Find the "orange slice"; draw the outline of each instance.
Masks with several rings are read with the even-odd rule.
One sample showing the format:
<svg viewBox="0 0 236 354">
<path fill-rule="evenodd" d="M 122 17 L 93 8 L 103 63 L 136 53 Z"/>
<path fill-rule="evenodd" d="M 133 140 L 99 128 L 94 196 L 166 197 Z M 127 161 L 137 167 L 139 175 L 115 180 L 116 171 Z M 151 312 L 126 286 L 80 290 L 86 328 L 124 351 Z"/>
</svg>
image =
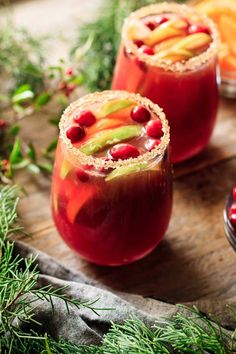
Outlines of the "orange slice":
<svg viewBox="0 0 236 354">
<path fill-rule="evenodd" d="M 185 37 L 183 36 L 175 36 L 177 37 L 170 38 L 163 41 L 158 44 L 155 45 L 154 49 L 156 53 L 160 51 L 161 50 L 169 49 L 170 48 L 180 41 L 180 40 Z"/>
<path fill-rule="evenodd" d="M 174 21 L 169 21 L 164 23 L 151 32 L 151 33 L 148 38 L 144 41 L 146 45 L 150 46 L 151 47 L 160 42 L 169 38 L 181 35 L 182 33 L 183 35 L 183 30 L 179 25 L 179 28 L 174 27 L 175 23 Z"/>
</svg>

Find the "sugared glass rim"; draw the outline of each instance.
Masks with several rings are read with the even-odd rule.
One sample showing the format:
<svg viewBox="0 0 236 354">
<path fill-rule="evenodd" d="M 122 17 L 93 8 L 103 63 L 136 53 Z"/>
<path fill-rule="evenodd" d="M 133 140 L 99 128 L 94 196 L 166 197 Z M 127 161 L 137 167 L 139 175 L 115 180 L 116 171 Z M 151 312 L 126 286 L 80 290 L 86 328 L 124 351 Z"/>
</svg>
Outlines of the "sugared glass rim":
<svg viewBox="0 0 236 354">
<path fill-rule="evenodd" d="M 125 91 L 116 91 L 109 90 L 105 91 L 88 94 L 77 100 L 69 105 L 64 112 L 59 123 L 60 135 L 59 135 L 63 145 L 63 147 L 69 155 L 69 157 L 73 158 L 73 162 L 77 164 L 91 165 L 97 168 L 102 167 L 106 169 L 111 168 L 118 168 L 122 166 L 126 166 L 137 163 L 146 163 L 159 156 L 161 157 L 164 153 L 168 145 L 170 140 L 169 125 L 167 120 L 163 111 L 159 106 L 148 99 L 143 97 L 139 94 L 129 93 Z M 91 105 L 98 103 L 102 103 L 114 99 L 120 99 L 118 98 L 130 99 L 137 103 L 137 104 L 145 107 L 152 113 L 160 118 L 162 125 L 163 134 L 160 144 L 149 152 L 147 152 L 135 158 L 131 158 L 124 160 L 113 161 L 111 160 L 106 160 L 98 157 L 88 156 L 81 152 L 78 148 L 74 147 L 70 140 L 66 137 L 66 131 L 69 127 L 67 118 L 73 116 L 78 110 L 87 108 Z"/>
<path fill-rule="evenodd" d="M 191 7 L 186 5 L 173 3 L 163 2 L 164 3 L 155 4 L 143 7 L 136 11 L 131 13 L 126 19 L 122 31 L 122 39 L 128 53 L 132 53 L 139 59 L 143 61 L 149 65 L 161 68 L 167 71 L 178 72 L 192 71 L 198 69 L 202 65 L 209 61 L 213 57 L 217 55 L 217 53 L 219 42 L 219 35 L 216 26 L 213 21 L 206 16 L 200 13 Z M 168 13 L 181 14 L 186 17 L 190 16 L 195 16 L 205 25 L 211 30 L 212 41 L 207 50 L 200 54 L 184 61 L 176 62 L 175 63 L 170 60 L 157 59 L 153 56 L 142 53 L 134 43 L 128 36 L 128 32 L 129 26 L 131 21 L 146 17 L 146 16 L 159 14 Z"/>
</svg>

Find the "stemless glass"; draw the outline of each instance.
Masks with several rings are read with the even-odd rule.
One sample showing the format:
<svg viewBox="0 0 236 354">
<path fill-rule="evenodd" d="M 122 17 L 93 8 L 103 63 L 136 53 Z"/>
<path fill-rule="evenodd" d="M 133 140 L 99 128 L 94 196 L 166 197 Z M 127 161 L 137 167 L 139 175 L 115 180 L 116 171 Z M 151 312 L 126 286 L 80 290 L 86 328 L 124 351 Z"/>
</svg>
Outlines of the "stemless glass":
<svg viewBox="0 0 236 354">
<path fill-rule="evenodd" d="M 169 127 L 163 111 L 149 100 L 138 95 L 121 91 L 107 91 L 100 93 L 90 94 L 71 104 L 65 111 L 60 122 L 60 133 L 56 156 L 52 186 L 52 212 L 56 226 L 64 241 L 85 259 L 94 263 L 102 265 L 123 265 L 134 261 L 143 257 L 154 249 L 163 237 L 168 225 L 172 208 L 172 170 L 169 155 Z M 160 144 L 151 150 L 137 157 L 117 161 L 91 156 L 87 156 L 71 143 L 66 134 L 66 130 L 71 123 L 72 118 L 76 112 L 87 109 L 92 110 L 102 104 L 119 98 L 130 99 L 148 109 L 151 114 L 156 115 L 160 118 L 163 128 L 163 134 Z M 78 170 L 82 177 L 84 171 L 84 178 L 78 178 Z M 126 174 L 121 173 L 125 168 Z"/>
<path fill-rule="evenodd" d="M 112 86 L 113 89 L 123 89 L 132 92 L 136 92 L 150 99 L 162 107 L 169 121 L 171 132 L 172 162 L 178 163 L 190 158 L 199 153 L 208 143 L 213 130 L 216 118 L 218 103 L 217 78 L 216 74 L 217 56 L 218 34 L 214 23 L 203 15 L 186 6 L 172 3 L 162 3 L 144 7 L 133 13 L 127 18 L 123 27 L 122 35 L 122 39 L 115 69 Z M 180 15 L 187 19 L 192 19 L 208 27 L 212 37 L 212 41 L 208 48 L 200 54 L 184 61 L 174 62 L 168 60 L 155 58 L 155 55 L 150 55 L 142 53 L 129 36 L 129 28 L 133 22 L 150 16 L 162 14 L 172 14 Z"/>
</svg>

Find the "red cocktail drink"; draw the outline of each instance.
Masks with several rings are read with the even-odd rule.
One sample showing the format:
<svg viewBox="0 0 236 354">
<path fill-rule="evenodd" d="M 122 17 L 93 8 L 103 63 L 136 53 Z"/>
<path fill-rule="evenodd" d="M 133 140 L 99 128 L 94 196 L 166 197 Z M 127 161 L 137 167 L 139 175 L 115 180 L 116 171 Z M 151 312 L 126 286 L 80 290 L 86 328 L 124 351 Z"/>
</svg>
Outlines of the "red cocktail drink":
<svg viewBox="0 0 236 354">
<path fill-rule="evenodd" d="M 137 92 L 147 97 L 162 107 L 167 115 L 171 130 L 172 162 L 177 163 L 183 161 L 199 153 L 208 143 L 216 120 L 218 97 L 216 75 L 216 67 L 217 61 L 216 57 L 218 37 L 215 27 L 211 20 L 197 13 L 189 7 L 183 5 L 163 3 L 146 7 L 132 13 L 125 23 L 123 30 L 123 35 L 113 79 L 112 89 L 122 89 L 132 92 Z"/>
<path fill-rule="evenodd" d="M 66 243 L 84 258 L 97 264 L 108 265 L 120 265 L 129 263 L 141 258 L 153 250 L 163 237 L 170 219 L 172 204 L 172 174 L 169 156 L 169 128 L 163 112 L 159 107 L 141 96 L 119 91 L 109 91 L 100 93 L 88 95 L 69 106 L 62 118 L 60 124 L 60 136 L 56 156 L 52 188 L 52 212 L 57 229 Z"/>
</svg>

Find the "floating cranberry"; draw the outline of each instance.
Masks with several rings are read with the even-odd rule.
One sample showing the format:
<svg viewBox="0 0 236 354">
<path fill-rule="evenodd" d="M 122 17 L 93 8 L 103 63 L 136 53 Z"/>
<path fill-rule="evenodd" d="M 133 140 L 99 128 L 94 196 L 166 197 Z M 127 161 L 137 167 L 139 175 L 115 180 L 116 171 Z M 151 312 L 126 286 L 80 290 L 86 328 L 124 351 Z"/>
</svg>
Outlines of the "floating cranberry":
<svg viewBox="0 0 236 354">
<path fill-rule="evenodd" d="M 145 127 L 147 135 L 152 138 L 158 138 L 162 137 L 163 133 L 162 128 L 162 122 L 158 119 L 154 120 L 152 120 L 147 123 Z"/>
<path fill-rule="evenodd" d="M 210 34 L 210 31 L 208 27 L 203 25 L 197 25 L 193 24 L 189 26 L 188 31 L 189 34 L 202 33 Z"/>
<path fill-rule="evenodd" d="M 84 129 L 80 126 L 73 126 L 67 129 L 69 130 L 66 131 L 66 135 L 69 140 L 70 138 L 71 144 L 79 142 L 83 137 L 84 137 L 85 133 Z"/>
<path fill-rule="evenodd" d="M 146 142 L 145 147 L 148 151 L 150 151 L 160 144 L 161 142 L 161 140 L 159 139 L 150 139 Z"/>
<path fill-rule="evenodd" d="M 143 53 L 149 55 L 153 55 L 155 54 L 154 50 L 150 47 L 145 45 L 142 46 L 138 49 Z"/>
<path fill-rule="evenodd" d="M 83 169 L 79 168 L 76 171 L 76 175 L 79 180 L 84 183 L 88 181 L 89 180 L 89 176 Z"/>
<path fill-rule="evenodd" d="M 136 40 L 135 39 L 134 44 L 139 48 L 144 45 L 144 42 L 141 40 Z"/>
<path fill-rule="evenodd" d="M 139 123 L 141 123 L 148 122 L 150 118 L 151 114 L 150 113 L 145 107 L 141 106 L 136 106 L 132 109 L 131 114 L 131 116 L 133 120 Z"/>
<path fill-rule="evenodd" d="M 139 156 L 139 150 L 134 146 L 130 144 L 121 143 L 114 146 L 110 149 L 109 153 L 114 160 L 118 160 L 120 159 L 124 160 L 130 158 L 135 158 Z"/>
<path fill-rule="evenodd" d="M 164 16 L 161 16 L 155 20 L 156 26 L 158 26 L 170 20 L 168 18 Z"/>
<path fill-rule="evenodd" d="M 156 28 L 158 24 L 157 23 L 152 21 L 147 21 L 149 22 L 145 22 L 146 27 L 147 27 L 152 31 Z"/>
<path fill-rule="evenodd" d="M 75 116 L 74 121 L 82 126 L 88 127 L 94 124 L 96 120 L 96 118 L 92 112 L 84 110 L 85 111 L 81 111 L 78 115 Z"/>
<path fill-rule="evenodd" d="M 72 76 L 74 73 L 74 71 L 72 67 L 68 67 L 65 72 L 67 74 L 65 75 Z"/>
<path fill-rule="evenodd" d="M 232 192 L 233 198 L 236 202 L 236 184 L 233 188 Z"/>
</svg>

